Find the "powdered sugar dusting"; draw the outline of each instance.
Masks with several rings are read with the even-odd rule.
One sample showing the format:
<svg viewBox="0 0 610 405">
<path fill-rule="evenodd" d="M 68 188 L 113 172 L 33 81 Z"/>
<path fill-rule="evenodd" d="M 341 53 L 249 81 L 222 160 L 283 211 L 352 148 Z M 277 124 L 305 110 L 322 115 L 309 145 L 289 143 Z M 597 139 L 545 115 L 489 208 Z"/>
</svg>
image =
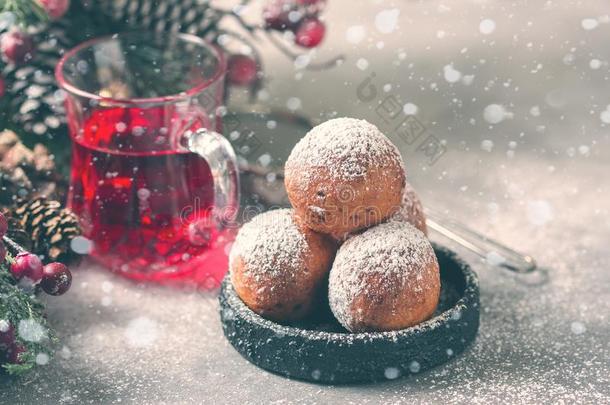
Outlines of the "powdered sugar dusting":
<svg viewBox="0 0 610 405">
<path fill-rule="evenodd" d="M 241 257 L 247 266 L 245 270 L 257 279 L 261 277 L 277 276 L 281 272 L 289 272 L 302 267 L 304 258 L 309 248 L 305 237 L 293 220 L 293 213 L 291 209 L 277 209 L 260 214 L 241 227 L 233 245 L 229 257 L 229 267 L 232 269 L 237 257 Z"/>
<path fill-rule="evenodd" d="M 430 287 L 424 282 L 424 276 L 423 272 L 429 263 L 437 261 L 432 247 L 424 234 L 408 223 L 400 222 L 389 222 L 371 228 L 363 233 L 352 237 L 345 242 L 337 253 L 329 278 L 329 301 L 332 312 L 340 323 L 348 329 L 351 322 L 351 304 L 356 296 L 369 295 L 369 285 L 363 281 L 373 274 L 378 276 L 381 282 L 375 284 L 378 289 L 380 284 L 386 289 L 403 288 L 407 282 L 408 287 L 416 291 L 421 291 Z M 381 295 L 385 292 L 376 290 L 375 294 Z"/>
<path fill-rule="evenodd" d="M 392 220 L 407 222 L 414 226 L 422 232 L 427 233 L 427 229 L 425 219 L 422 203 L 418 195 L 411 185 L 407 182 L 406 182 L 400 209 L 393 215 Z"/>
<path fill-rule="evenodd" d="M 369 168 L 382 168 L 396 162 L 403 166 L 402 158 L 396 146 L 374 125 L 364 120 L 349 118 L 337 118 L 325 122 L 313 128 L 296 145 L 292 151 L 286 163 L 286 172 L 294 171 L 307 182 L 312 179 L 307 177 L 311 173 L 306 169 L 315 168 L 323 168 L 327 169 L 331 178 L 338 180 L 350 180 L 365 177 Z"/>
</svg>

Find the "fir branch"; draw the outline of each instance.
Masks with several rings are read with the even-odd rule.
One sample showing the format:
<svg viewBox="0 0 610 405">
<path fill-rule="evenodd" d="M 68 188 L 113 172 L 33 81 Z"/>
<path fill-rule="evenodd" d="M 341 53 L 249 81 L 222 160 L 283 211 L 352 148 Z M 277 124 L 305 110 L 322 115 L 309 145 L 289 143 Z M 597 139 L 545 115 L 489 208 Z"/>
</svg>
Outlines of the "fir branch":
<svg viewBox="0 0 610 405">
<path fill-rule="evenodd" d="M 15 342 L 25 348 L 24 352 L 19 355 L 20 364 L 5 364 L 1 367 L 11 375 L 21 375 L 35 367 L 37 355 L 43 353 L 51 357 L 49 344 L 57 340 L 50 329 L 44 314 L 44 307 L 34 294 L 23 290 L 17 285 L 15 280 L 9 271 L 10 265 L 13 261 L 11 254 L 7 253 L 5 261 L 0 264 L 0 319 L 9 321 L 15 330 Z M 41 326 L 44 334 L 39 341 L 26 341 L 18 330 L 29 323 Z"/>
<path fill-rule="evenodd" d="M 31 25 L 36 25 L 40 23 L 44 23 L 49 20 L 49 16 L 37 0 L 0 0 L 0 8 L 1 12 L 12 14 L 15 18 L 15 24 L 23 29 Z"/>
</svg>

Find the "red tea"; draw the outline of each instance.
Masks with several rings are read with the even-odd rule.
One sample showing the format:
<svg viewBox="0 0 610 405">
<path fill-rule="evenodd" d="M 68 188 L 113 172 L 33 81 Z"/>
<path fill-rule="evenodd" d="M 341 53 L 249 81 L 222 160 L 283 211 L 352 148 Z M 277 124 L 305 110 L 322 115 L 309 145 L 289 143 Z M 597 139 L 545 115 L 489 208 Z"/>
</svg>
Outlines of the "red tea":
<svg viewBox="0 0 610 405">
<path fill-rule="evenodd" d="M 109 267 L 130 277 L 142 280 L 163 280 L 188 278 L 199 283 L 213 283 L 220 280 L 227 267 L 225 247 L 232 239 L 232 231 L 218 231 L 211 216 L 214 188 L 210 168 L 204 159 L 193 153 L 179 151 L 170 135 L 207 126 L 199 117 L 206 116 L 198 112 L 176 111 L 174 104 L 148 108 L 99 108 L 90 113 L 80 130 L 71 127 L 73 141 L 70 206 L 81 219 L 84 233 L 93 243 L 93 256 Z"/>
</svg>

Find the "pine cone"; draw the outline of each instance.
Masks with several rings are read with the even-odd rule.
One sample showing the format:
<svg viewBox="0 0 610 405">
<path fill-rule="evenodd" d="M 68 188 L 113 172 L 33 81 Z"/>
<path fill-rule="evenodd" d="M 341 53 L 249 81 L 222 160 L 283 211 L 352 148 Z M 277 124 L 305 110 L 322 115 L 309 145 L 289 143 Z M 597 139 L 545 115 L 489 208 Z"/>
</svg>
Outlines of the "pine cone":
<svg viewBox="0 0 610 405">
<path fill-rule="evenodd" d="M 0 192 L 0 205 L 9 206 L 19 199 L 29 199 L 41 196 L 50 196 L 56 198 L 63 199 L 66 188 L 66 182 L 56 170 L 53 157 L 42 144 L 36 144 L 33 149 L 27 148 L 13 131 L 5 130 L 0 133 Z"/>
<path fill-rule="evenodd" d="M 67 149 L 69 138 L 65 136 L 67 129 L 62 95 L 58 90 L 54 75 L 54 69 L 61 55 L 67 50 L 89 39 L 117 33 L 138 30 L 145 30 L 159 33 L 168 32 L 186 32 L 209 38 L 219 33 L 216 24 L 225 14 L 211 7 L 207 1 L 195 0 L 82 0 L 72 2 L 69 12 L 61 19 L 50 22 L 47 26 L 39 27 L 33 33 L 33 40 L 37 48 L 32 59 L 25 66 L 9 64 L 2 70 L 2 76 L 6 82 L 7 93 L 5 114 L 29 136 L 42 139 L 59 158 Z M 64 159 L 58 159 L 58 164 L 63 164 Z"/>
<path fill-rule="evenodd" d="M 81 234 L 77 216 L 66 208 L 62 208 L 58 201 L 50 200 L 43 197 L 42 197 L 20 203 L 12 212 L 12 217 L 16 218 L 31 240 L 33 252 L 43 257 L 45 262 L 58 261 L 67 263 L 79 257 L 70 248 L 70 243 L 73 238 Z"/>
<path fill-rule="evenodd" d="M 32 249 L 32 241 L 30 237 L 23 227 L 18 219 L 12 216 L 12 212 L 8 209 L 1 209 L 0 212 L 4 215 L 8 222 L 7 236 L 11 238 L 15 242 L 21 246 L 25 249 L 29 251 Z"/>
</svg>

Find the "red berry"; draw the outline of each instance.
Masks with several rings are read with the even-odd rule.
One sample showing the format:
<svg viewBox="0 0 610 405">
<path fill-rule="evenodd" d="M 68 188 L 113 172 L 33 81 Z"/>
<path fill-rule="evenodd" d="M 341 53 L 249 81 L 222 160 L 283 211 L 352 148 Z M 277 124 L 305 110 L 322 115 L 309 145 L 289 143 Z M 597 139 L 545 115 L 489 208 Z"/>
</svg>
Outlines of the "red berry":
<svg viewBox="0 0 610 405">
<path fill-rule="evenodd" d="M 51 19 L 56 20 L 62 17 L 66 13 L 69 8 L 70 4 L 70 0 L 37 0 L 40 4 L 45 10 Z"/>
<path fill-rule="evenodd" d="M 26 352 L 26 348 L 20 344 L 13 344 L 8 350 L 8 359 L 9 363 L 14 364 L 21 364 L 24 362 L 23 361 L 20 357 L 21 354 Z"/>
<path fill-rule="evenodd" d="M 8 222 L 4 214 L 0 213 L 0 238 L 5 235 L 8 229 Z"/>
<path fill-rule="evenodd" d="M 28 252 L 18 254 L 15 258 L 15 262 L 11 266 L 11 274 L 18 280 L 25 278 L 29 279 L 34 284 L 38 283 L 43 278 L 43 266 L 41 261 L 37 255 Z"/>
<path fill-rule="evenodd" d="M 16 345 L 15 338 L 15 332 L 14 328 L 8 321 L 4 320 L 0 320 L 0 364 L 4 361 L 8 361 L 12 363 L 16 363 L 19 352 Z"/>
<path fill-rule="evenodd" d="M 3 78 L 1 76 L 0 78 L 0 98 L 2 98 L 4 96 L 5 92 L 5 82 Z"/>
<path fill-rule="evenodd" d="M 310 18 L 305 20 L 300 24 L 295 33 L 295 43 L 303 47 L 310 48 L 316 47 L 319 43 L 320 44 L 324 37 L 326 29 L 324 23 L 319 20 L 314 18 Z"/>
<path fill-rule="evenodd" d="M 283 31 L 290 29 L 296 24 L 289 19 L 290 11 L 295 11 L 293 2 L 289 0 L 273 0 L 266 4 L 263 10 L 263 18 L 267 28 Z"/>
<path fill-rule="evenodd" d="M 70 270 L 62 263 L 55 262 L 44 266 L 42 280 L 40 285 L 47 294 L 55 296 L 61 295 L 68 291 L 71 285 L 72 277 Z"/>
<path fill-rule="evenodd" d="M 34 45 L 31 37 L 23 32 L 14 30 L 6 33 L 0 38 L 0 48 L 5 58 L 11 63 L 20 64 L 26 62 L 32 58 L 34 51 Z"/>
<path fill-rule="evenodd" d="M 236 85 L 244 86 L 249 85 L 256 80 L 258 70 L 256 61 L 252 58 L 246 55 L 233 55 L 229 58 L 227 75 L 229 82 Z"/>
</svg>

